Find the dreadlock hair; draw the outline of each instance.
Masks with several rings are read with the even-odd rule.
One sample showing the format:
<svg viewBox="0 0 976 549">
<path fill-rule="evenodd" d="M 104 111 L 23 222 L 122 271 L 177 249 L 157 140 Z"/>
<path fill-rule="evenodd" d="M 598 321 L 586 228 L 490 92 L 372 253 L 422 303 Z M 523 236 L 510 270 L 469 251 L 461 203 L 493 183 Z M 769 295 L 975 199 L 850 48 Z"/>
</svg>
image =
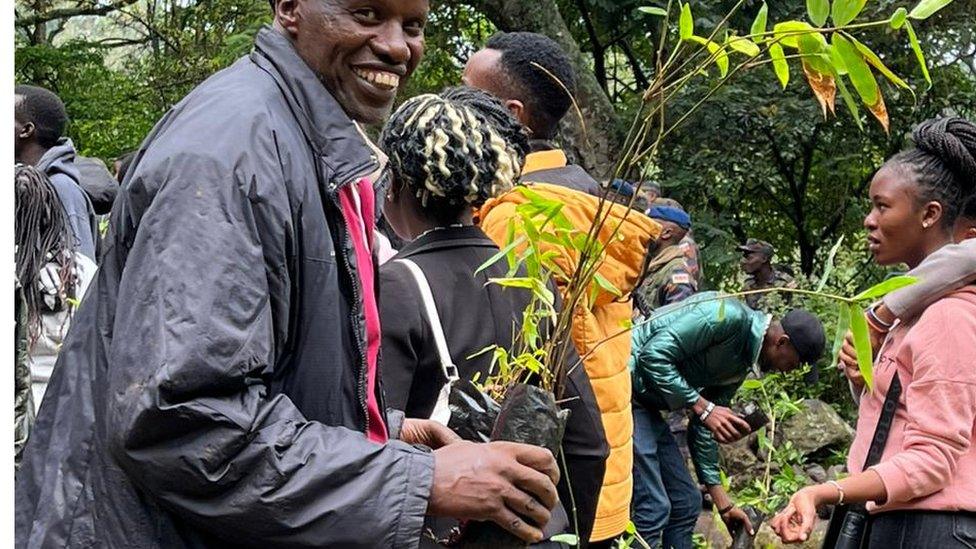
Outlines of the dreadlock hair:
<svg viewBox="0 0 976 549">
<path fill-rule="evenodd" d="M 920 188 L 918 198 L 921 205 L 935 200 L 942 205 L 942 225 L 950 229 L 960 213 L 963 201 L 973 193 L 976 182 L 976 124 L 959 117 L 928 119 L 917 126 L 913 133 L 914 148 L 902 152 L 891 158 L 888 162 L 910 171 Z"/>
<path fill-rule="evenodd" d="M 963 217 L 969 219 L 976 220 L 976 193 L 974 193 L 969 195 L 964 204 L 960 210 L 959 217 Z"/>
<path fill-rule="evenodd" d="M 576 85 L 576 76 L 569 57 L 555 41 L 541 34 L 529 32 L 498 32 L 488 40 L 485 48 L 501 51 L 500 64 L 511 85 L 520 92 L 520 100 L 529 106 L 529 124 L 536 139 L 551 139 L 555 134 L 559 123 L 571 107 Z"/>
<path fill-rule="evenodd" d="M 509 190 L 518 179 L 528 148 L 527 136 L 521 124 L 490 94 L 468 87 L 447 89 L 441 95 L 425 94 L 409 99 L 395 111 L 380 135 L 380 146 L 389 157 L 389 165 L 396 184 L 418 197 L 423 215 L 440 224 L 451 224 L 465 208 L 478 207 L 488 199 Z"/>
<path fill-rule="evenodd" d="M 61 299 L 74 294 L 75 265 L 73 250 L 73 234 L 56 191 L 46 175 L 32 166 L 18 164 L 15 169 L 15 256 L 16 278 L 22 288 L 26 305 L 29 340 L 31 346 L 40 332 L 42 296 L 41 292 L 37 290 L 41 271 L 47 263 L 53 262 L 59 266 L 58 272 L 61 283 Z"/>
<path fill-rule="evenodd" d="M 38 143 L 46 149 L 55 146 L 64 133 L 68 118 L 64 104 L 56 94 L 44 88 L 27 85 L 17 85 L 15 89 L 15 96 L 21 96 L 20 101 L 15 101 L 15 116 L 22 122 L 32 122 L 35 126 Z"/>
</svg>

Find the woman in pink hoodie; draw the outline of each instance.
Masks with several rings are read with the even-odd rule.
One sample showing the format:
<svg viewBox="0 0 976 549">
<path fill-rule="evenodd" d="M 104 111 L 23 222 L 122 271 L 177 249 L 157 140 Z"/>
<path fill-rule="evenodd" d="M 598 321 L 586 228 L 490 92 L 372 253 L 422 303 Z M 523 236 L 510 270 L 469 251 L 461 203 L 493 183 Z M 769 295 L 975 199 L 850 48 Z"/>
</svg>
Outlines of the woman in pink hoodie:
<svg viewBox="0 0 976 549">
<path fill-rule="evenodd" d="M 852 474 L 844 480 L 806 487 L 794 494 L 787 506 L 770 524 L 785 542 L 805 541 L 815 522 L 817 506 L 842 503 L 866 503 L 870 518 L 864 545 L 870 548 L 976 548 L 976 447 L 973 443 L 976 430 L 976 286 L 969 285 L 929 305 L 919 317 L 887 326 L 869 313 L 868 318 L 875 328 L 888 331 L 873 366 L 874 389 L 861 392 L 856 436 L 849 455 L 848 466 Z M 959 117 L 924 121 L 913 133 L 915 147 L 894 156 L 874 176 L 870 190 L 872 208 L 865 220 L 870 251 L 880 265 L 906 264 L 912 268 L 953 240 L 953 226 L 966 199 L 973 194 L 976 177 L 976 125 Z M 864 467 L 887 395 L 897 378 L 901 390 L 880 459 L 870 460 L 874 465 Z"/>
</svg>

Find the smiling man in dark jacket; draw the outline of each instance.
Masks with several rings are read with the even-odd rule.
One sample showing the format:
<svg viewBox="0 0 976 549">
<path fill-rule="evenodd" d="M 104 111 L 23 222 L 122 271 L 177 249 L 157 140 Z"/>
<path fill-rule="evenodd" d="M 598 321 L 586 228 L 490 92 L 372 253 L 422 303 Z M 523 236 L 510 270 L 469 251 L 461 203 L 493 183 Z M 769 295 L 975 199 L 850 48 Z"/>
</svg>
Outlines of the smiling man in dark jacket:
<svg viewBox="0 0 976 549">
<path fill-rule="evenodd" d="M 553 456 L 544 449 L 513 444 L 452 442 L 452 436 L 425 423 L 405 423 L 402 435 L 385 414 L 377 371 L 379 334 L 372 245 L 379 167 L 376 154 L 354 121 L 376 124 L 388 113 L 401 80 L 415 68 L 422 53 L 426 0 L 277 0 L 274 27 L 259 31 L 253 52 L 198 86 L 160 121 L 142 145 L 113 209 L 103 264 L 75 320 L 26 449 L 16 488 L 16 542 L 18 547 L 416 547 L 425 514 L 495 521 L 526 539 L 535 539 L 555 502 L 557 470 Z M 443 446 L 432 452 L 407 442 Z"/>
</svg>

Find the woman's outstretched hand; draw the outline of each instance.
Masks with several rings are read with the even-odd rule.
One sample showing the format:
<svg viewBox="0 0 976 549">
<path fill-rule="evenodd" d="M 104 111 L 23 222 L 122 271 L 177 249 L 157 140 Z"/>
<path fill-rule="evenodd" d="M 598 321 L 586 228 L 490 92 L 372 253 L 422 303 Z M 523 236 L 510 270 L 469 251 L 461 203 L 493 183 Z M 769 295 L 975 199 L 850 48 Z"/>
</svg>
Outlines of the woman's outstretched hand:
<svg viewBox="0 0 976 549">
<path fill-rule="evenodd" d="M 817 515 L 816 509 L 822 502 L 818 493 L 823 485 L 805 487 L 793 495 L 786 507 L 771 520 L 770 526 L 785 543 L 799 543 L 807 540 L 814 526 Z"/>
</svg>

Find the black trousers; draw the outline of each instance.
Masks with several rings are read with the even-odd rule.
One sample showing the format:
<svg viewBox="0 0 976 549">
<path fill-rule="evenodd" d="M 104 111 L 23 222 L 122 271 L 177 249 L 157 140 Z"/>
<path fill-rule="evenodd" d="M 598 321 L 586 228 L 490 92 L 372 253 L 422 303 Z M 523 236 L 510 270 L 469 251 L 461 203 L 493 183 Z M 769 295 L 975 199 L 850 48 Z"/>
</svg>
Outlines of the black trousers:
<svg viewBox="0 0 976 549">
<path fill-rule="evenodd" d="M 959 512 L 893 511 L 875 515 L 871 517 L 868 549 L 976 549 L 976 513 Z"/>
</svg>

